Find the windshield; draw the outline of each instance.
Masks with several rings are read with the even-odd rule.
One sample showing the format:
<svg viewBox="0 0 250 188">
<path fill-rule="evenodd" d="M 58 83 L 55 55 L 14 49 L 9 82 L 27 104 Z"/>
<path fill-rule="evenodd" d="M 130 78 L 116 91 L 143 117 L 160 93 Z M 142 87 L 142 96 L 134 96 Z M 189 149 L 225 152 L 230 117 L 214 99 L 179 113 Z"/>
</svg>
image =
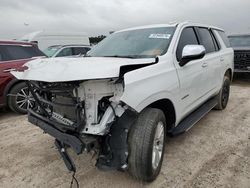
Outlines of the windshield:
<svg viewBox="0 0 250 188">
<path fill-rule="evenodd" d="M 48 57 L 51 57 L 55 55 L 53 54 L 57 54 L 56 53 L 60 48 L 62 46 L 52 46 L 50 47 L 49 47 L 43 51 Z"/>
<path fill-rule="evenodd" d="M 124 31 L 111 34 L 111 35 L 102 41 L 95 47 L 89 51 L 88 56 L 99 57 L 121 57 L 140 58 L 155 57 L 166 53 L 176 27 L 161 27 L 159 28 L 152 28 L 133 30 Z"/>
<path fill-rule="evenodd" d="M 243 36 L 229 36 L 229 41 L 230 39 L 231 46 L 236 47 L 250 47 L 250 35 L 247 36 L 247 35 Z"/>
</svg>

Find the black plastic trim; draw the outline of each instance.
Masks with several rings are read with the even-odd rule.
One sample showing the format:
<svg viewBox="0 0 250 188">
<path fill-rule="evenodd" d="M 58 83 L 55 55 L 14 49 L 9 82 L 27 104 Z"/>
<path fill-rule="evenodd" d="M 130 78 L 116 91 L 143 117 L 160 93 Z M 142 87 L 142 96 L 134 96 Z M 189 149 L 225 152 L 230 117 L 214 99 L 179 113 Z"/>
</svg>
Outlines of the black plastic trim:
<svg viewBox="0 0 250 188">
<path fill-rule="evenodd" d="M 46 133 L 47 133 L 59 141 L 70 146 L 77 154 L 81 154 L 83 150 L 85 147 L 85 145 L 77 136 L 70 134 L 65 133 L 59 130 L 51 124 L 47 122 L 46 122 L 37 116 L 33 113 L 29 113 L 31 112 L 29 110 L 28 117 L 28 121 L 33 124 L 39 127 Z"/>
<path fill-rule="evenodd" d="M 168 132 L 170 135 L 174 136 L 179 135 L 187 131 L 195 124 L 204 116 L 209 112 L 217 105 L 217 101 L 215 97 L 206 102 L 193 112 L 185 118 L 175 127 Z"/>
</svg>

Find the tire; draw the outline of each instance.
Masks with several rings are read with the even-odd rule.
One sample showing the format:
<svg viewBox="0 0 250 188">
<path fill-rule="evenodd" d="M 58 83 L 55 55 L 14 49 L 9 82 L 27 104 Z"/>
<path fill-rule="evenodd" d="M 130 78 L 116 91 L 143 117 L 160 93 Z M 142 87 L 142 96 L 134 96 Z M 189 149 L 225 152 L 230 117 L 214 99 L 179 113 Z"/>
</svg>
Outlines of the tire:
<svg viewBox="0 0 250 188">
<path fill-rule="evenodd" d="M 158 109 L 152 108 L 147 108 L 142 111 L 134 125 L 131 127 L 128 138 L 129 151 L 128 164 L 128 169 L 130 174 L 134 177 L 139 180 L 150 182 L 156 179 L 156 178 L 160 172 L 164 155 L 165 142 L 166 134 L 166 122 L 165 117 L 162 111 Z M 157 135 L 156 133 L 159 133 L 162 132 L 162 134 Z M 156 160 L 158 155 L 160 160 Z M 156 154 L 157 150 L 159 155 Z M 159 139 L 157 139 L 159 135 Z"/>
<path fill-rule="evenodd" d="M 13 86 L 10 91 L 8 95 L 8 105 L 11 110 L 17 113 L 24 114 L 28 113 L 27 112 L 27 108 L 29 107 L 31 108 L 35 106 L 35 104 L 34 100 L 31 96 L 28 90 L 28 89 L 27 85 L 23 82 L 22 82 Z"/>
<path fill-rule="evenodd" d="M 216 96 L 217 100 L 217 105 L 215 107 L 216 110 L 222 110 L 226 108 L 229 98 L 230 92 L 230 84 L 231 82 L 228 76 L 224 76 L 223 84 L 221 89 L 218 95 Z"/>
</svg>

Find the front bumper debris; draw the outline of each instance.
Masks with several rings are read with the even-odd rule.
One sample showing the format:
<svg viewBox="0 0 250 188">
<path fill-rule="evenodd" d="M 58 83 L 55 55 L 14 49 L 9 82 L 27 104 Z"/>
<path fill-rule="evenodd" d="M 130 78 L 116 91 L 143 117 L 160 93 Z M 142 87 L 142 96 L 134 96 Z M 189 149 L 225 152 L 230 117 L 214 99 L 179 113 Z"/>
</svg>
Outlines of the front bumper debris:
<svg viewBox="0 0 250 188">
<path fill-rule="evenodd" d="M 77 137 L 77 136 L 63 132 L 48 122 L 44 121 L 42 116 L 39 115 L 30 109 L 29 110 L 28 117 L 28 121 L 33 124 L 39 127 L 46 133 L 47 133 L 53 137 L 57 140 L 71 147 L 77 154 L 81 154 L 84 149 L 88 147 Z"/>
</svg>

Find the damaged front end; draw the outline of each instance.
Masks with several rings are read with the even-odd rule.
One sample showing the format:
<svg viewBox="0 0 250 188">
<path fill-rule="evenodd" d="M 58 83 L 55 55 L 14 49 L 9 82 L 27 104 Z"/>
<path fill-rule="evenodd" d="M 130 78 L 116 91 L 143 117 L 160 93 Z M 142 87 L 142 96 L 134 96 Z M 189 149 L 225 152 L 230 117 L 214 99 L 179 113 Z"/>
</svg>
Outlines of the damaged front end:
<svg viewBox="0 0 250 188">
<path fill-rule="evenodd" d="M 100 80 L 79 81 L 65 82 L 53 82 L 55 83 L 36 81 L 27 81 L 28 87 L 36 102 L 36 107 L 28 110 L 28 121 L 41 128 L 44 132 L 49 134 L 55 138 L 55 143 L 67 167 L 71 171 L 75 171 L 75 166 L 67 152 L 67 148 L 71 147 L 78 155 L 85 151 L 89 152 L 93 149 L 98 149 L 99 153 L 96 166 L 102 169 L 123 169 L 127 168 L 128 147 L 127 142 L 128 131 L 130 127 L 136 119 L 137 114 L 125 104 L 119 101 L 123 93 L 123 85 L 115 79 L 102 79 Z"/>
</svg>

